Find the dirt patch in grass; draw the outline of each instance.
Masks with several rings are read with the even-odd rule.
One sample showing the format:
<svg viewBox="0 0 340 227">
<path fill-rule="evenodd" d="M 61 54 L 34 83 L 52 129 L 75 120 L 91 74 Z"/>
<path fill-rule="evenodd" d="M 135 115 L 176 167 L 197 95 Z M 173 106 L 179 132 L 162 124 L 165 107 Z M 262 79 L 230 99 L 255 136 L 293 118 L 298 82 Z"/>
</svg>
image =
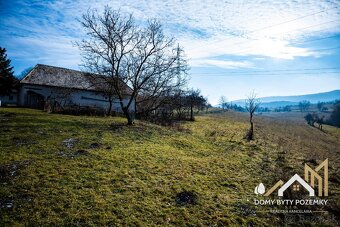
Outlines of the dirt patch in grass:
<svg viewBox="0 0 340 227">
<path fill-rule="evenodd" d="M 83 155 L 87 155 L 90 153 L 88 151 L 81 149 L 79 150 L 78 150 L 74 153 L 76 157 L 77 156 Z"/>
<path fill-rule="evenodd" d="M 12 144 L 14 144 L 16 146 L 23 146 L 32 145 L 38 143 L 34 140 L 29 138 L 21 137 L 13 137 L 12 140 Z"/>
<path fill-rule="evenodd" d="M 9 163 L 11 164 L 6 164 L 0 165 L 0 184 L 7 184 L 17 177 L 20 174 L 20 170 L 25 167 L 31 163 L 31 161 L 16 161 L 14 162 Z"/>
<path fill-rule="evenodd" d="M 194 205 L 198 204 L 198 196 L 196 192 L 192 191 L 182 191 L 176 195 L 176 204 L 179 206 Z"/>
<path fill-rule="evenodd" d="M 241 204 L 237 204 L 236 206 L 236 210 L 241 213 L 243 217 L 252 216 L 256 216 L 256 214 L 255 209 L 249 206 L 250 205 Z"/>
<path fill-rule="evenodd" d="M 75 145 L 79 140 L 74 138 L 68 138 L 70 139 L 66 139 L 62 141 L 63 146 L 67 147 L 68 148 L 73 148 Z"/>
<path fill-rule="evenodd" d="M 110 126 L 111 130 L 116 131 L 114 132 L 119 131 L 120 131 L 125 127 L 128 125 L 122 123 L 118 123 L 114 122 L 115 123 L 111 123 Z"/>
<path fill-rule="evenodd" d="M 94 149 L 100 148 L 101 146 L 102 145 L 96 142 L 92 143 L 89 145 L 89 148 Z"/>
</svg>

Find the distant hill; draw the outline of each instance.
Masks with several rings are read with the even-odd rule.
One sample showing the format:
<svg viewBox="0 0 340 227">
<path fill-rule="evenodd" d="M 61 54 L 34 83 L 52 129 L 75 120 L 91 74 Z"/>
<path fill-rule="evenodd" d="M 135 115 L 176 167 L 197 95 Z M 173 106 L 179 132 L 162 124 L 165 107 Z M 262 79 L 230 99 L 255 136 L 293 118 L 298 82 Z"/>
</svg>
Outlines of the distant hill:
<svg viewBox="0 0 340 227">
<path fill-rule="evenodd" d="M 282 107 L 288 105 L 296 105 L 301 101 L 306 100 L 312 103 L 323 102 L 327 102 L 336 100 L 340 100 L 340 90 L 334 90 L 334 91 L 312 94 L 301 95 L 291 96 L 277 96 L 265 97 L 259 98 L 261 102 L 261 107 L 266 107 L 271 108 Z M 244 106 L 245 104 L 245 99 L 241 99 L 243 100 L 237 100 L 231 102 L 234 104 L 238 104 L 236 105 Z"/>
<path fill-rule="evenodd" d="M 274 108 L 283 107 L 289 105 L 291 106 L 298 105 L 299 102 L 295 102 L 283 101 L 275 101 L 273 102 L 261 102 L 261 105 L 260 106 L 264 108 Z"/>
</svg>

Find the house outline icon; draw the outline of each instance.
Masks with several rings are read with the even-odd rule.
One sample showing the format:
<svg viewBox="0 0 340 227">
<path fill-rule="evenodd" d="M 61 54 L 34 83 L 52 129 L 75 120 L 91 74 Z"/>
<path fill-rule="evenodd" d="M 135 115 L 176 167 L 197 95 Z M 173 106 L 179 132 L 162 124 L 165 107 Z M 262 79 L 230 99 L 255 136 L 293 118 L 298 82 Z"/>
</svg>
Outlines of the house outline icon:
<svg viewBox="0 0 340 227">
<path fill-rule="evenodd" d="M 297 174 L 296 174 L 288 180 L 278 191 L 278 196 L 283 196 L 283 192 L 289 187 L 296 181 L 297 181 L 309 192 L 309 196 L 315 196 L 315 192 L 313 188 L 304 180 Z"/>
</svg>

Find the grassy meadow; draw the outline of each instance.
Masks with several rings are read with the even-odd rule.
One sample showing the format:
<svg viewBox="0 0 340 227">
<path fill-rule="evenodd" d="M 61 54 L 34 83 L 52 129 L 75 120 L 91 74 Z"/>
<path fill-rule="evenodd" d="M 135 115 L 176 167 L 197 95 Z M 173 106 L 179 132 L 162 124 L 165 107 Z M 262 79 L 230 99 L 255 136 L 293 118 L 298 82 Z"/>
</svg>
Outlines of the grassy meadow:
<svg viewBox="0 0 340 227">
<path fill-rule="evenodd" d="M 304 162 L 314 167 L 328 157 L 330 165 L 329 192 L 329 205 L 318 215 L 325 218 L 332 217 L 333 221 L 322 221 L 323 225 L 334 226 L 334 218 L 338 220 L 340 211 L 340 159 L 340 129 L 325 125 L 323 131 L 307 126 L 300 117 L 255 116 L 255 141 L 246 142 L 243 138 L 248 128 L 247 116 L 240 113 L 230 112 L 197 116 L 195 122 L 182 122 L 170 127 L 161 126 L 138 120 L 135 125 L 130 127 L 125 125 L 125 119 L 117 117 L 98 117 L 49 114 L 38 110 L 11 108 L 0 108 L 0 226 L 26 225 L 39 226 L 63 225 L 74 226 L 111 226 L 115 225 L 136 226 L 155 225 L 176 226 L 279 226 L 285 223 L 285 215 L 269 213 L 268 207 L 255 206 L 253 202 L 255 186 L 262 182 L 270 187 L 280 179 L 287 179 L 295 173 L 303 174 Z M 308 221 L 299 224 L 306 226 L 318 226 L 317 222 Z"/>
</svg>

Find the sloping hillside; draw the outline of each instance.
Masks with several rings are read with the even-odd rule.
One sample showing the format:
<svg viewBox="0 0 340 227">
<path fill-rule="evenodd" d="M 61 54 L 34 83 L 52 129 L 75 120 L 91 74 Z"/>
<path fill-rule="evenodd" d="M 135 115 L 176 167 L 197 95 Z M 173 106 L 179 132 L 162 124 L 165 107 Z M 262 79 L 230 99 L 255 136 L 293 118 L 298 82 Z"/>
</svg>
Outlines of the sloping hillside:
<svg viewBox="0 0 340 227">
<path fill-rule="evenodd" d="M 284 216 L 269 213 L 267 209 L 253 204 L 255 186 L 261 181 L 268 186 L 278 179 L 302 170 L 303 163 L 307 162 L 313 165 L 328 157 L 330 161 L 330 200 L 334 201 L 328 209 L 331 215 L 339 215 L 339 198 L 335 196 L 340 190 L 339 160 L 340 134 L 339 129 L 328 127 L 322 132 L 305 124 L 286 122 L 275 119 L 257 117 L 255 126 L 256 140 L 248 143 L 242 139 L 248 127 L 246 116 L 231 112 L 217 115 L 208 115 L 197 117 L 197 121 L 184 123 L 171 127 L 163 127 L 140 121 L 131 127 L 125 126 L 125 120 L 121 118 L 108 118 L 46 114 L 42 111 L 23 109 L 0 109 L 0 173 L 0 198 L 1 226 L 18 224 L 29 225 L 169 225 L 177 226 L 190 225 L 220 225 L 269 226 L 278 225 L 284 221 Z"/>
</svg>

